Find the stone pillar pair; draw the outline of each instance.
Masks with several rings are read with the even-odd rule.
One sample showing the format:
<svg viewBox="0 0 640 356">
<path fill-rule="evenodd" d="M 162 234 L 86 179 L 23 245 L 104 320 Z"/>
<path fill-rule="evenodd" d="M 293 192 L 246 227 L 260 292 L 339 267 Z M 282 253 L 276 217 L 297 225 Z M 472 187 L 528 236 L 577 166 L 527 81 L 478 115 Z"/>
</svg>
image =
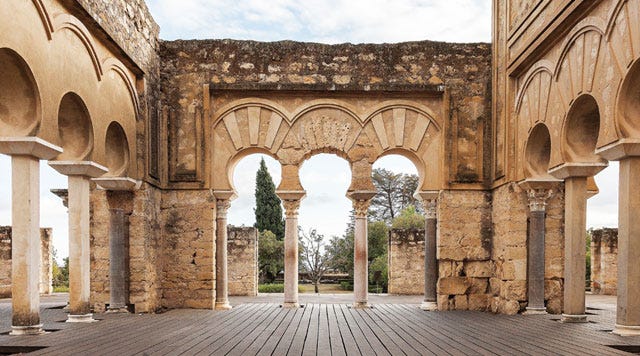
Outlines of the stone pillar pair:
<svg viewBox="0 0 640 356">
<path fill-rule="evenodd" d="M 10 335 L 28 335 L 39 334 L 43 332 L 39 311 L 39 268 L 41 261 L 40 232 L 40 159 L 46 160 L 54 158 L 62 152 L 61 148 L 39 138 L 33 137 L 0 137 L 0 153 L 10 155 L 12 167 L 12 296 L 12 326 Z"/>
</svg>

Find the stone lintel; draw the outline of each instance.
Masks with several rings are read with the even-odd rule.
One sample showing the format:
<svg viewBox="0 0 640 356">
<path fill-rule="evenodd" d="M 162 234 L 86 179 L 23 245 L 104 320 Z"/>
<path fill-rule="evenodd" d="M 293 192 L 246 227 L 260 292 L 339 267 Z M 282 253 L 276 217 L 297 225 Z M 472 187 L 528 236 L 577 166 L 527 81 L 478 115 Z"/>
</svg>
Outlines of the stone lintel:
<svg viewBox="0 0 640 356">
<path fill-rule="evenodd" d="M 640 139 L 636 138 L 624 138 L 615 142 L 600 148 L 596 150 L 596 154 L 610 161 L 617 161 L 623 159 L 627 157 L 640 156 Z"/>
<path fill-rule="evenodd" d="M 433 200 L 437 200 L 439 195 L 439 191 L 416 191 L 413 196 L 417 199 L 423 201 Z"/>
<path fill-rule="evenodd" d="M 63 152 L 62 148 L 37 137 L 0 137 L 0 153 L 8 155 L 18 155 L 31 156 L 45 160 L 53 159 Z"/>
<path fill-rule="evenodd" d="M 103 190 L 118 191 L 131 191 L 139 189 L 142 183 L 141 181 L 138 181 L 128 177 L 103 177 L 91 179 Z"/>
<path fill-rule="evenodd" d="M 608 162 L 581 162 L 577 163 L 565 163 L 549 170 L 549 173 L 554 177 L 558 179 L 565 179 L 571 177 L 589 177 L 594 176 L 608 166 Z"/>
<path fill-rule="evenodd" d="M 549 190 L 555 188 L 559 183 L 563 183 L 561 179 L 557 179 L 551 176 L 543 179 L 529 178 L 518 182 L 518 186 L 522 189 L 526 191 L 527 190 Z"/>
<path fill-rule="evenodd" d="M 50 166 L 61 174 L 69 176 L 84 176 L 92 178 L 97 178 L 108 172 L 108 168 L 107 168 L 92 161 L 49 161 L 49 166 Z"/>
</svg>

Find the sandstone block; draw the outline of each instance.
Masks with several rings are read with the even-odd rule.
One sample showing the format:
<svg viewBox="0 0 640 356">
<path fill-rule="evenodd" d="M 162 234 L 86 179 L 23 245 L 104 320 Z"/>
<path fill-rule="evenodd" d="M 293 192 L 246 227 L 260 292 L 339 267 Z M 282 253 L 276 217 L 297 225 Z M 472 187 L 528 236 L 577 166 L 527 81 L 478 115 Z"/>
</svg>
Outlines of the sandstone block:
<svg viewBox="0 0 640 356">
<path fill-rule="evenodd" d="M 454 297 L 455 309 L 456 310 L 468 310 L 469 308 L 468 299 L 467 295 L 457 295 Z"/>
<path fill-rule="evenodd" d="M 469 277 L 473 277 L 488 278 L 493 276 L 494 269 L 492 261 L 470 261 L 464 263 L 464 271 L 465 275 Z"/>
<path fill-rule="evenodd" d="M 490 296 L 487 294 L 470 294 L 468 297 L 468 309 L 474 311 L 485 311 L 490 308 Z"/>
<path fill-rule="evenodd" d="M 438 294 L 457 295 L 461 295 L 466 294 L 471 286 L 469 279 L 465 277 L 447 277 L 445 278 L 439 278 L 437 287 L 438 289 Z"/>
</svg>

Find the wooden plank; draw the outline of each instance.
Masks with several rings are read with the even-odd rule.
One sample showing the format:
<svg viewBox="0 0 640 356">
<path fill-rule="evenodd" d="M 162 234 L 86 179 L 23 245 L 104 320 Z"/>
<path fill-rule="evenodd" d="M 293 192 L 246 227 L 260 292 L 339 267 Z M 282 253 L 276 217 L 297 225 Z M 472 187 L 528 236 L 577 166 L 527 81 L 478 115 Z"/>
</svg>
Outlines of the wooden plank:
<svg viewBox="0 0 640 356">
<path fill-rule="evenodd" d="M 331 348 L 331 355 L 335 355 L 339 356 L 344 355 L 346 356 L 346 352 L 344 344 L 338 324 L 336 312 L 334 304 L 327 304 L 328 327 L 329 333 L 329 337 Z"/>
<path fill-rule="evenodd" d="M 347 321 L 344 315 L 343 307 L 347 307 L 343 304 L 333 304 L 336 320 L 337 326 L 340 333 L 344 348 L 347 355 L 353 355 L 362 353 L 357 344 L 353 333 L 350 326 Z M 373 354 L 372 350 L 371 352 L 365 354 Z"/>
<path fill-rule="evenodd" d="M 360 328 L 364 336 L 364 339 L 356 339 L 357 344 L 368 342 L 376 355 L 399 355 L 404 353 L 400 351 L 394 343 L 384 344 L 381 339 L 374 331 L 375 329 L 365 321 L 359 313 L 357 309 L 349 308 L 349 313 L 354 321 Z"/>
<path fill-rule="evenodd" d="M 331 346 L 329 326 L 328 321 L 327 304 L 320 304 L 319 313 L 318 332 L 316 353 L 319 355 L 327 355 L 331 353 Z"/>
<path fill-rule="evenodd" d="M 306 337 L 310 328 L 311 316 L 313 312 L 314 306 L 313 304 L 307 304 L 304 308 L 304 312 L 301 318 L 299 325 L 294 334 L 289 347 L 287 348 L 286 353 L 288 355 L 301 355 L 303 352 Z M 274 355 L 282 355 L 285 353 L 274 353 Z M 283 346 L 284 349 L 284 343 Z"/>
<path fill-rule="evenodd" d="M 292 310 L 290 319 L 285 321 L 275 332 L 277 339 L 277 343 L 269 343 L 269 346 L 265 344 L 265 347 L 261 348 L 257 355 L 284 355 L 288 350 L 295 333 L 299 326 L 305 311 L 303 308 L 296 308 Z"/>
<path fill-rule="evenodd" d="M 320 304 L 314 304 L 312 312 L 310 316 L 310 320 L 309 325 L 304 342 L 301 354 L 304 355 L 316 355 L 317 351 L 318 339 L 319 318 L 320 310 Z M 291 354 L 296 354 L 295 352 Z"/>
<path fill-rule="evenodd" d="M 262 328 L 262 332 L 250 342 L 248 347 L 243 349 L 239 346 L 230 354 L 239 355 L 255 355 L 264 347 L 274 349 L 281 338 L 282 334 L 277 332 L 283 326 L 285 330 L 295 313 L 295 309 L 287 308 L 280 308 L 275 317 L 267 321 L 267 325 Z M 252 339 L 251 337 L 247 337 L 247 339 Z"/>
</svg>

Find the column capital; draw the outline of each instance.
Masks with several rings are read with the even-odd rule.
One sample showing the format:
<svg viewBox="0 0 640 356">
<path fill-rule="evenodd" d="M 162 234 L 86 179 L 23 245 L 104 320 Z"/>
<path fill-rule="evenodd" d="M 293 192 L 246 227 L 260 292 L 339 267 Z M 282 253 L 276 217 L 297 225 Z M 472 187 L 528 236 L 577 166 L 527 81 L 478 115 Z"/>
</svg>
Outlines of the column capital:
<svg viewBox="0 0 640 356">
<path fill-rule="evenodd" d="M 437 218 L 437 204 L 439 193 L 438 191 L 419 191 L 414 194 L 415 198 L 421 201 L 424 207 L 425 213 L 425 218 L 429 219 L 433 219 Z"/>
<path fill-rule="evenodd" d="M 285 217 L 290 218 L 297 217 L 299 208 L 301 201 L 306 195 L 306 191 L 302 190 L 277 190 L 276 194 L 281 200 L 285 209 Z"/>
<path fill-rule="evenodd" d="M 0 137 L 0 153 L 13 156 L 14 155 L 30 156 L 46 160 L 53 159 L 63 152 L 62 148 L 37 137 Z"/>
<path fill-rule="evenodd" d="M 284 206 L 285 210 L 285 216 L 288 218 L 294 218 L 298 216 L 298 211 L 300 206 L 301 200 L 302 199 L 297 199 L 299 200 L 283 200 L 282 202 Z"/>
<path fill-rule="evenodd" d="M 553 179 L 538 180 L 528 179 L 517 184 L 525 191 L 529 202 L 530 211 L 545 211 L 547 202 L 553 195 L 557 184 L 561 182 L 561 180 Z"/>
<path fill-rule="evenodd" d="M 353 191 L 347 193 L 347 197 L 352 200 L 356 218 L 361 218 L 367 216 L 369 205 L 370 207 L 371 199 L 378 193 L 374 191 Z"/>
<path fill-rule="evenodd" d="M 231 204 L 231 200 L 229 199 L 216 199 L 216 218 L 219 219 L 224 219 L 227 217 L 227 213 L 229 208 Z"/>
</svg>

